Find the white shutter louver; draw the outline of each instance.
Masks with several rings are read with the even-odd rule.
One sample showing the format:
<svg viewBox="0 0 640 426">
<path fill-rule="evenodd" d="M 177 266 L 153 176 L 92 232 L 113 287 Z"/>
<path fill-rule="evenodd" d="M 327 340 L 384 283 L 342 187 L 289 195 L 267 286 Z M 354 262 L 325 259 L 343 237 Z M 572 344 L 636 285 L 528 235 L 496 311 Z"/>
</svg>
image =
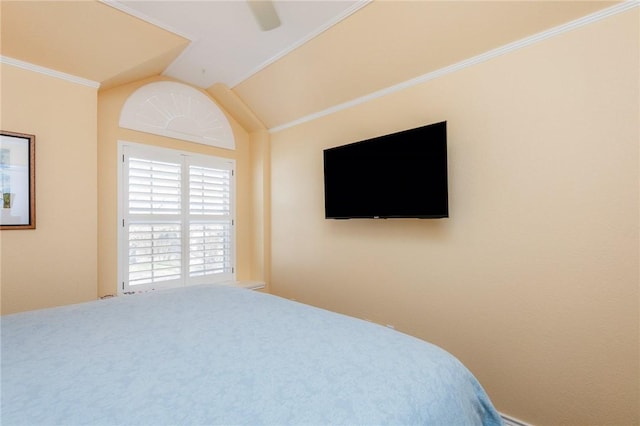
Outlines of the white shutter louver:
<svg viewBox="0 0 640 426">
<path fill-rule="evenodd" d="M 189 188 L 190 214 L 203 215 L 230 215 L 231 210 L 230 199 L 231 170 L 216 169 L 193 165 L 189 167 Z"/>
<path fill-rule="evenodd" d="M 181 223 L 145 223 L 143 224 L 131 224 L 129 228 L 129 285 L 149 284 L 155 282 L 181 278 Z"/>
<path fill-rule="evenodd" d="M 190 226 L 190 258 L 189 273 L 191 277 L 205 275 L 231 272 L 231 225 L 226 221 L 221 221 L 217 223 L 192 223 Z"/>
<path fill-rule="evenodd" d="M 181 165 L 164 162 L 129 158 L 129 214 L 181 214 Z"/>
</svg>

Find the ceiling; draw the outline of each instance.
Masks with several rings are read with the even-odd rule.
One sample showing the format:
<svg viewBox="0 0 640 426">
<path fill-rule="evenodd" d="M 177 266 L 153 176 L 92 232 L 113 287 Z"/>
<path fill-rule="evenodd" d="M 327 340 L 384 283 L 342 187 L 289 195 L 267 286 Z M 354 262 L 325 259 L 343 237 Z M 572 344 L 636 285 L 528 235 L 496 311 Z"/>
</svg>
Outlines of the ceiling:
<svg viewBox="0 0 640 426">
<path fill-rule="evenodd" d="M 365 5 L 368 1 L 276 1 L 272 3 L 283 25 L 268 31 L 261 30 L 246 1 L 120 1 L 106 3 L 124 11 L 177 32 L 192 40 L 189 46 L 165 71 L 165 75 L 205 88 L 217 83 L 223 83 L 232 88 L 258 71 Z"/>
<path fill-rule="evenodd" d="M 277 128 L 301 118 L 437 70 L 614 5 L 620 1 L 430 1 L 355 1 L 300 0 L 273 2 L 283 25 L 270 31 L 261 32 L 245 0 L 219 1 L 15 1 L 1 0 L 0 5 L 1 56 L 44 67 L 100 83 L 101 90 L 153 76 L 165 75 L 207 90 L 220 101 L 220 93 L 233 94 L 267 129 Z"/>
</svg>

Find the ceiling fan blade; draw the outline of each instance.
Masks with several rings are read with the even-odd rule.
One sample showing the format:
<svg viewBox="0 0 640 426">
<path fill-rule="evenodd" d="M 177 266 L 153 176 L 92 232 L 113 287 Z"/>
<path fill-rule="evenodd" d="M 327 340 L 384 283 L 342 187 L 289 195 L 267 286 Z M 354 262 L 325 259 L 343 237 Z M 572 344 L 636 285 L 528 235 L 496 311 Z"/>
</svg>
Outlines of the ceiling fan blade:
<svg viewBox="0 0 640 426">
<path fill-rule="evenodd" d="M 253 13 L 259 26 L 264 31 L 268 31 L 276 28 L 280 26 L 281 22 L 272 1 L 268 0 L 246 0 Z"/>
</svg>

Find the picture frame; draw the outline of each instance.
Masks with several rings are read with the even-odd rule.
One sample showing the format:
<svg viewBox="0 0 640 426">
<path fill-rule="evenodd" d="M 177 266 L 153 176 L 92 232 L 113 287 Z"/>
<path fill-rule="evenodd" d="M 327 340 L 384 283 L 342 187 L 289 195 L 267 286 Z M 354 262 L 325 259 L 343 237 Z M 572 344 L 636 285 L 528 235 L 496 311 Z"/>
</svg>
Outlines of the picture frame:
<svg viewBox="0 0 640 426">
<path fill-rule="evenodd" d="M 9 230 L 36 229 L 35 178 L 35 135 L 0 130 L 0 230 Z"/>
</svg>

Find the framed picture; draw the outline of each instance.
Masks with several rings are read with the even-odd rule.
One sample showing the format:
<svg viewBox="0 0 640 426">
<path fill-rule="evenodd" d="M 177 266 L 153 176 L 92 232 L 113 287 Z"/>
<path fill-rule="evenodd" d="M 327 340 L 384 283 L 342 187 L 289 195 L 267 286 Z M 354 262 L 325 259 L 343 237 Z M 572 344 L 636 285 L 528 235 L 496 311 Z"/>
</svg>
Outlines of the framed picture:
<svg viewBox="0 0 640 426">
<path fill-rule="evenodd" d="M 5 131 L 0 131 L 0 190 L 2 198 L 0 200 L 0 230 L 23 229 L 35 229 L 35 136 L 27 134 Z"/>
</svg>

